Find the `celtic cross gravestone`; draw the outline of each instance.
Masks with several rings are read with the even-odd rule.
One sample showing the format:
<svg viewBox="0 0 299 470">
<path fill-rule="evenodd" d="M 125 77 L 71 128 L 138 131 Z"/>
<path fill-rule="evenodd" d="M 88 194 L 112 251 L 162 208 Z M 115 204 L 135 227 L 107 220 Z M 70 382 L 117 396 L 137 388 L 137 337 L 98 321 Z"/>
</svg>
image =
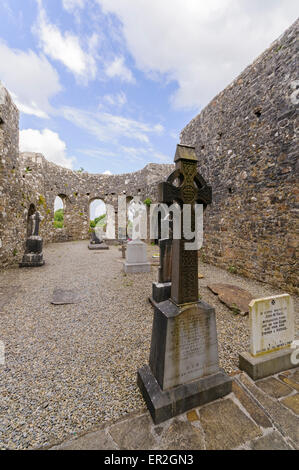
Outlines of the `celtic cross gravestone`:
<svg viewBox="0 0 299 470">
<path fill-rule="evenodd" d="M 204 302 L 198 300 L 198 253 L 196 249 L 187 250 L 187 242 L 193 242 L 186 239 L 183 230 L 181 238 L 173 239 L 172 256 L 172 279 L 170 299 L 155 304 L 149 364 L 138 370 L 137 382 L 153 418 L 156 424 L 190 409 L 230 393 L 231 389 L 231 379 L 219 367 L 215 309 Z M 195 231 L 195 204 L 202 204 L 205 209 L 212 199 L 211 189 L 197 170 L 197 159 L 194 147 L 178 145 L 175 157 L 176 168 L 167 181 L 159 185 L 160 199 L 168 204 L 178 203 L 182 213 L 183 204 L 189 204 L 191 211 L 191 231 Z M 183 228 L 183 218 L 180 216 L 181 223 Z"/>
</svg>

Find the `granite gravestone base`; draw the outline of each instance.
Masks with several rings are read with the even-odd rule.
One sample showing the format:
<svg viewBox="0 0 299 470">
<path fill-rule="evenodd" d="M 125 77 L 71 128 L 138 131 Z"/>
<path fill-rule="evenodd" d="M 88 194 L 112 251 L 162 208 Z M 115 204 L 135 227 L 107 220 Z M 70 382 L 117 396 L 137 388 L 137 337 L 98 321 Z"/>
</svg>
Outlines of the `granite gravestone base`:
<svg viewBox="0 0 299 470">
<path fill-rule="evenodd" d="M 251 343 L 250 352 L 246 351 L 239 354 L 239 368 L 247 373 L 254 381 L 298 366 L 297 361 L 292 362 L 292 355 L 294 351 L 291 347 L 295 337 L 294 328 L 293 302 L 289 294 L 283 294 L 281 295 L 252 300 L 249 305 L 249 316 Z"/>
<path fill-rule="evenodd" d="M 110 247 L 103 242 L 100 243 L 89 243 L 88 248 L 90 250 L 108 250 L 109 248 Z"/>
<path fill-rule="evenodd" d="M 155 304 L 162 302 L 170 298 L 171 292 L 171 282 L 167 282 L 161 283 L 157 282 L 153 282 L 152 287 L 152 295 L 149 299 L 152 305 L 155 306 Z"/>
<path fill-rule="evenodd" d="M 153 419 L 154 423 L 158 424 L 179 414 L 224 396 L 232 391 L 232 381 L 219 366 L 217 336 L 216 330 L 215 311 L 212 307 L 201 301 L 192 304 L 181 306 L 168 300 L 155 305 L 149 365 L 145 366 L 138 370 L 137 377 L 137 383 Z"/>
<path fill-rule="evenodd" d="M 19 267 L 37 267 L 42 266 L 46 263 L 44 262 L 42 248 L 43 250 L 43 241 L 42 237 L 38 236 L 30 236 L 26 241 L 26 245 L 25 252 L 23 256 L 22 260 L 19 264 Z"/>
<path fill-rule="evenodd" d="M 126 260 L 123 265 L 124 273 L 143 273 L 151 271 L 151 265 L 149 261 L 148 263 L 147 256 L 147 249 L 146 244 L 139 240 L 133 240 L 127 244 L 126 256 Z"/>
<path fill-rule="evenodd" d="M 239 369 L 245 371 L 254 381 L 297 367 L 298 367 L 298 363 L 292 363 L 291 357 L 295 350 L 290 348 L 286 348 L 280 350 L 271 352 L 266 355 L 254 357 L 250 353 L 246 351 L 239 354 Z"/>
<path fill-rule="evenodd" d="M 88 249 L 91 250 L 108 250 L 109 248 L 103 241 L 100 237 L 97 236 L 95 232 L 92 232 L 90 243 L 89 242 Z"/>
</svg>

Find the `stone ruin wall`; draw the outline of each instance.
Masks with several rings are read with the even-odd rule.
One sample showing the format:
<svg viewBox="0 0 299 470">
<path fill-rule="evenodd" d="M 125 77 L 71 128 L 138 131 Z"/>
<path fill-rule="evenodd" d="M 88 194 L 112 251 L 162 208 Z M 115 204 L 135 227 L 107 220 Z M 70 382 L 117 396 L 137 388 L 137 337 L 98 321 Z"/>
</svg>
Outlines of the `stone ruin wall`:
<svg viewBox="0 0 299 470">
<path fill-rule="evenodd" d="M 298 84 L 295 59 L 295 39 L 298 26 L 298 21 L 291 28 L 209 104 L 181 133 L 181 143 L 195 146 L 199 161 L 199 170 L 213 188 L 213 205 L 206 210 L 204 230 L 204 245 L 201 251 L 201 259 L 242 275 L 275 285 L 291 292 L 298 292 L 296 254 L 297 247 L 296 222 L 298 190 L 295 179 L 298 173 L 296 132 L 298 96 Z M 41 228 L 41 234 L 46 242 L 84 239 L 89 237 L 89 203 L 97 197 L 116 207 L 117 196 L 125 191 L 127 197 L 139 194 L 142 200 L 148 197 L 157 202 L 157 182 L 166 178 L 173 169 L 172 165 L 150 164 L 138 172 L 121 175 L 95 175 L 71 171 L 49 162 L 40 154 L 18 154 L 19 113 L 6 90 L 0 86 L 0 266 L 4 267 L 18 263 L 22 257 L 26 235 L 28 208 L 32 202 L 44 217 Z M 65 216 L 64 229 L 53 229 L 54 203 L 56 195 L 63 195 L 65 204 Z"/>
<path fill-rule="evenodd" d="M 16 107 L 13 103 L 8 93 L 0 84 L 0 265 L 7 265 L 7 260 L 11 260 L 15 257 L 17 249 L 15 245 L 15 239 L 19 237 L 23 230 L 23 215 L 22 210 L 19 210 L 18 215 L 15 214 L 15 207 L 19 207 L 19 191 L 16 189 L 21 186 L 22 182 L 19 174 L 19 159 L 18 155 L 19 137 L 19 113 Z"/>
<path fill-rule="evenodd" d="M 184 128 L 181 134 L 181 144 L 195 145 L 199 161 L 199 170 L 213 188 L 213 204 L 206 210 L 204 230 L 204 243 L 201 253 L 202 260 L 254 279 L 269 283 L 288 291 L 298 293 L 298 213 L 298 116 L 299 88 L 296 43 L 298 20 L 228 87 L 214 98 L 203 111 Z"/>
<path fill-rule="evenodd" d="M 40 234 L 43 238 L 45 243 L 52 242 L 85 239 L 89 238 L 89 206 L 91 201 L 95 199 L 101 199 L 115 208 L 116 233 L 117 235 L 117 208 L 118 196 L 125 194 L 129 201 L 134 196 L 140 196 L 141 201 L 150 198 L 153 202 L 157 202 L 157 182 L 165 179 L 173 170 L 173 165 L 149 164 L 141 170 L 133 173 L 117 175 L 111 175 L 80 173 L 59 166 L 46 160 L 41 154 L 33 153 L 19 153 L 18 143 L 19 129 L 19 114 L 8 93 L 4 88 L 0 86 L 0 225 L 0 266 L 5 267 L 16 264 L 22 259 L 27 232 L 27 218 L 30 205 L 34 204 L 44 218 L 41 224 Z M 64 229 L 55 229 L 53 225 L 54 215 L 54 203 L 56 196 L 62 197 L 64 204 Z"/>
</svg>

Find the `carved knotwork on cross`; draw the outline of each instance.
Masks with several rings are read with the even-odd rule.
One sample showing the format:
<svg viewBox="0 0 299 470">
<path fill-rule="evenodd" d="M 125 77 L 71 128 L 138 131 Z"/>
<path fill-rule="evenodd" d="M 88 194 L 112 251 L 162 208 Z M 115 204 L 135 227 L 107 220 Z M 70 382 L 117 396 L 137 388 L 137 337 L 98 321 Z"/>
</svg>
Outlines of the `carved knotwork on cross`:
<svg viewBox="0 0 299 470">
<path fill-rule="evenodd" d="M 177 145 L 176 153 L 174 159 L 176 166 L 175 170 L 168 178 L 166 182 L 160 183 L 159 188 L 159 201 L 169 205 L 177 201 L 182 211 L 183 204 L 191 204 L 191 230 L 194 231 L 195 227 L 195 204 L 203 204 L 204 211 L 212 201 L 212 189 L 207 184 L 204 179 L 197 171 L 197 165 L 198 161 L 194 147 L 181 145 Z M 173 239 L 172 265 L 172 282 L 171 299 L 178 305 L 195 302 L 198 302 L 198 254 L 197 250 L 185 250 L 185 242 L 191 242 L 183 238 L 183 230 L 181 230 L 182 236 L 180 240 Z M 183 218 L 181 217 L 181 222 L 183 225 Z M 173 184 L 177 181 L 177 185 Z"/>
</svg>

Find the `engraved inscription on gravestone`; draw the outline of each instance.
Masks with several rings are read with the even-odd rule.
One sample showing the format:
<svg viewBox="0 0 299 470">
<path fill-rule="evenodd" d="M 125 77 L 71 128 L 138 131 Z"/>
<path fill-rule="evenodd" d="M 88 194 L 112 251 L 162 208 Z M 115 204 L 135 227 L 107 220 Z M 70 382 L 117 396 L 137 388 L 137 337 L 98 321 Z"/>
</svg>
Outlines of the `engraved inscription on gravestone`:
<svg viewBox="0 0 299 470">
<path fill-rule="evenodd" d="M 214 315 L 210 313 L 208 314 L 204 311 L 198 312 L 198 306 L 189 307 L 177 317 L 170 320 L 167 327 L 165 364 L 165 371 L 163 388 L 166 389 L 185 383 L 203 376 L 215 373 L 219 371 L 217 336 L 216 329 L 214 326 Z"/>
<path fill-rule="evenodd" d="M 289 294 L 284 294 L 271 297 L 252 300 L 249 305 L 250 309 L 251 350 L 250 351 L 253 356 L 264 354 L 280 349 L 289 347 L 294 339 L 294 328 L 293 305 L 292 300 Z"/>
</svg>

